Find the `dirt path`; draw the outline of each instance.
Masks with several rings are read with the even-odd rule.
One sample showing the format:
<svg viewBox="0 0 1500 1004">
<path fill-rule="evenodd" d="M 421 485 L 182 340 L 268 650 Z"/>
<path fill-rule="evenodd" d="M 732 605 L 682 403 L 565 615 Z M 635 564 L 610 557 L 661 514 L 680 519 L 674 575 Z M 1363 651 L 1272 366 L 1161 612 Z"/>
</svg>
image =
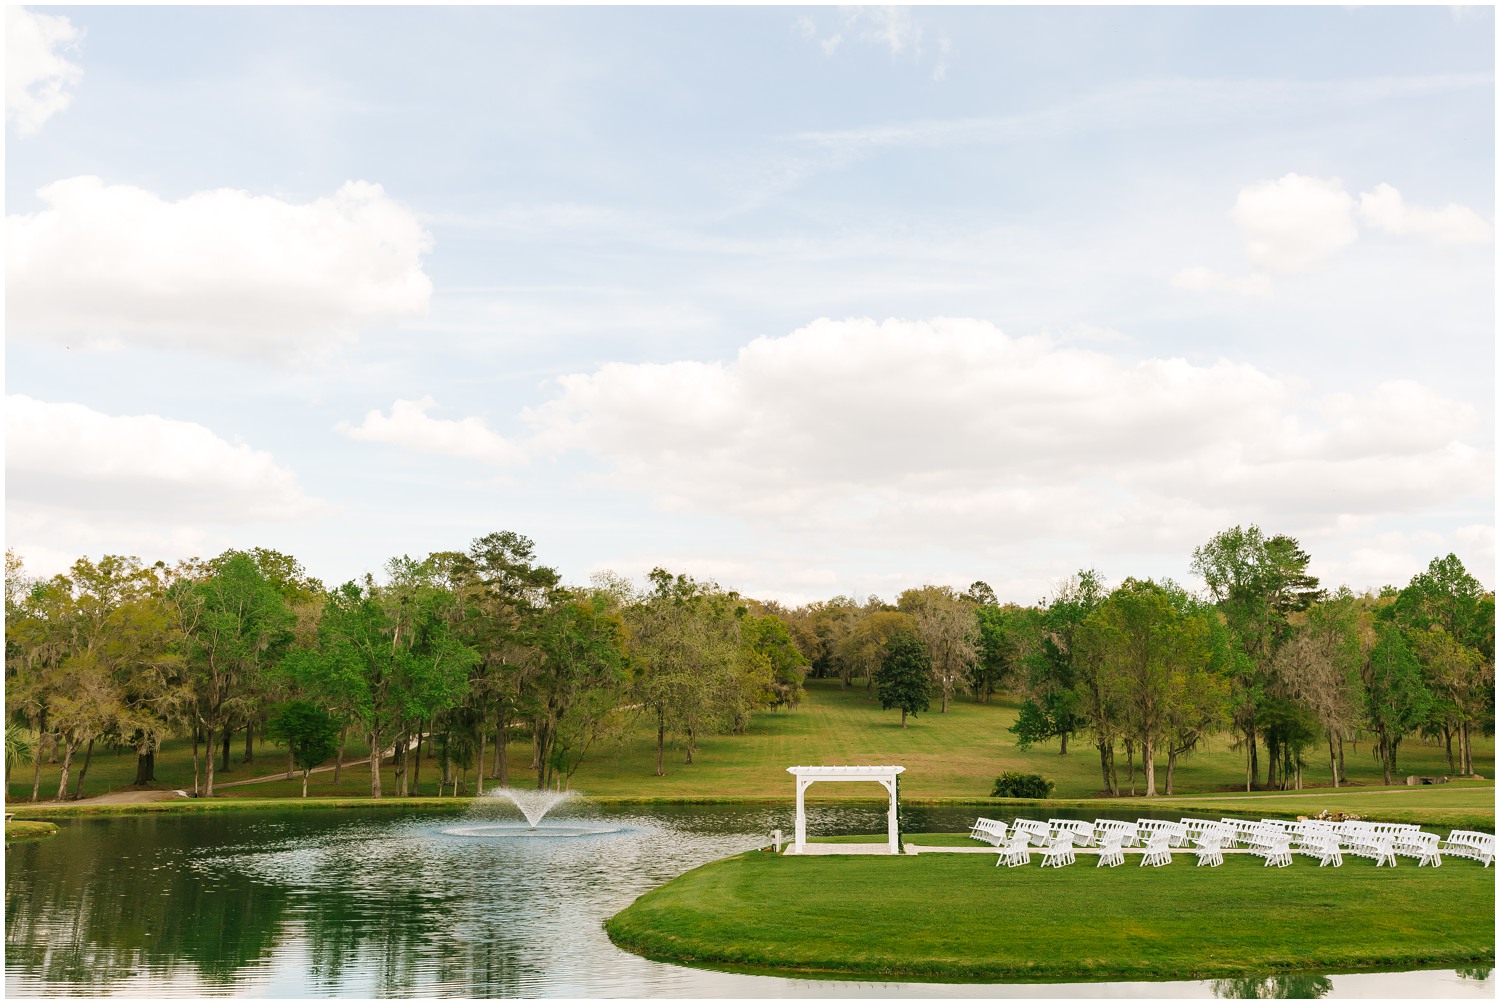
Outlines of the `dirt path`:
<svg viewBox="0 0 1500 1004">
<path fill-rule="evenodd" d="M 77 800 L 74 804 L 130 804 L 157 801 L 188 796 L 176 790 L 146 789 L 129 789 Z M 283 771 L 254 778 L 215 783 L 215 790 L 226 788 L 288 779 L 287 772 Z M 369 764 L 369 756 L 358 760 L 346 761 L 342 766 L 348 768 Z M 311 769 L 310 773 L 333 772 L 335 765 L 326 765 Z M 300 775 L 294 771 L 290 778 L 296 780 Z M 419 740 L 415 739 L 410 742 L 413 748 Z M 394 748 L 383 755 L 389 756 L 394 752 Z"/>
</svg>

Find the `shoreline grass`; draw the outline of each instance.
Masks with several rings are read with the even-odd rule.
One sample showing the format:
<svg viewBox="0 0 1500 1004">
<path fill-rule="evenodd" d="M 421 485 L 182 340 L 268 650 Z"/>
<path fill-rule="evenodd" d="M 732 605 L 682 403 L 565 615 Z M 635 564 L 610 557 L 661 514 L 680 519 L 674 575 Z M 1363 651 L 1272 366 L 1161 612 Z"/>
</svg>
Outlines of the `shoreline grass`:
<svg viewBox="0 0 1500 1004">
<path fill-rule="evenodd" d="M 1167 868 L 996 869 L 989 854 L 932 854 L 912 856 L 792 857 L 750 852 L 702 866 L 645 895 L 605 924 L 615 945 L 653 960 L 708 968 L 784 975 L 956 982 L 1021 982 L 1223 978 L 1315 971 L 1494 965 L 1494 872 L 1460 859 L 1440 869 L 1380 868 L 1358 859 L 1339 869 L 1319 869 L 1301 861 L 1286 869 L 1265 869 L 1258 860 L 1236 856 L 1217 869 L 1196 869 L 1192 855 L 1179 855 Z"/>
<path fill-rule="evenodd" d="M 1324 808 L 1355 812 L 1384 821 L 1414 823 L 1438 828 L 1495 831 L 1494 788 L 1471 787 L 1449 792 L 1431 788 L 1339 789 L 1340 796 L 1317 800 L 1276 792 L 1220 797 L 1021 800 L 990 798 L 903 798 L 903 805 L 915 807 L 969 807 L 978 815 L 993 814 L 1047 815 L 1055 810 L 1134 812 L 1227 815 L 1311 815 Z M 165 801 L 121 803 L 13 803 L 7 807 L 17 818 L 34 819 L 149 813 L 188 813 L 259 810 L 365 808 L 394 811 L 467 808 L 475 796 L 363 797 L 169 799 Z M 582 795 L 580 801 L 607 806 L 697 805 L 789 806 L 791 796 L 710 796 Z M 808 804 L 885 806 L 884 797 L 857 796 L 808 798 Z M 1359 800 L 1360 791 L 1370 796 Z"/>
<path fill-rule="evenodd" d="M 50 822 L 34 820 L 6 820 L 5 825 L 5 840 L 7 844 L 18 842 L 43 839 L 56 835 L 59 827 Z"/>
</svg>

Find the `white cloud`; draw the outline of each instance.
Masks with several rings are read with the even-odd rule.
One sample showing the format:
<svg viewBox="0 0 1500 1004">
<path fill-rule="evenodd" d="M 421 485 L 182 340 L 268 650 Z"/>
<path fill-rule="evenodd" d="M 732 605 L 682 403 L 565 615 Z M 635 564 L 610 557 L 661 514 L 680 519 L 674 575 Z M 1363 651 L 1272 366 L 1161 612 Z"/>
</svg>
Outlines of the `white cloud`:
<svg viewBox="0 0 1500 1004">
<path fill-rule="evenodd" d="M 7 395 L 5 422 L 7 516 L 35 520 L 37 513 L 60 515 L 71 513 L 98 519 L 119 519 L 164 528 L 183 523 L 235 524 L 264 521 L 298 521 L 321 513 L 324 504 L 304 495 L 293 472 L 276 464 L 271 455 L 242 444 L 232 445 L 201 425 L 154 415 L 109 416 L 80 404 L 42 402 L 23 395 Z"/>
<path fill-rule="evenodd" d="M 360 426 L 353 426 L 347 422 L 338 423 L 336 430 L 354 439 L 393 445 L 416 452 L 451 455 L 495 466 L 523 462 L 526 458 L 525 452 L 488 428 L 480 418 L 471 416 L 458 420 L 432 419 L 425 413 L 436 404 L 429 395 L 419 400 L 395 400 L 388 417 L 377 409 L 369 412 Z"/>
<path fill-rule="evenodd" d="M 1170 282 L 1175 287 L 1188 290 L 1228 292 L 1244 296 L 1269 296 L 1272 288 L 1269 279 L 1263 275 L 1253 274 L 1241 277 L 1232 277 L 1204 267 L 1191 267 L 1179 271 Z"/>
<path fill-rule="evenodd" d="M 66 17 L 38 14 L 17 6 L 7 6 L 5 13 L 5 94 L 6 120 L 14 125 L 18 135 L 23 137 L 35 134 L 46 120 L 67 107 L 73 97 L 67 90 L 82 78 L 82 68 L 66 60 L 60 53 L 75 46 L 82 33 Z"/>
<path fill-rule="evenodd" d="M 353 336 L 360 325 L 425 312 L 432 287 L 419 260 L 432 242 L 414 215 L 375 184 L 349 181 L 332 196 L 300 204 L 230 189 L 199 192 L 174 202 L 133 186 L 111 185 L 88 175 L 52 183 L 37 192 L 49 208 L 36 213 L 6 216 L 7 325 L 12 333 L 99 346 L 140 343 L 235 356 L 289 360 L 317 354 Z"/>
<path fill-rule="evenodd" d="M 799 16 L 794 24 L 804 39 L 816 42 L 826 57 L 833 57 L 848 38 L 887 50 L 893 58 L 909 54 L 912 61 L 920 61 L 924 54 L 922 44 L 924 31 L 913 15 L 911 7 L 902 5 L 842 6 L 839 10 L 839 27 L 823 38 L 819 38 L 820 30 L 816 22 L 808 16 Z M 941 36 L 938 45 L 939 53 L 932 74 L 932 80 L 940 81 L 945 77 L 952 44 L 948 36 Z"/>
<path fill-rule="evenodd" d="M 1318 265 L 1330 255 L 1355 241 L 1358 233 L 1353 218 L 1354 201 L 1337 178 L 1325 180 L 1290 173 L 1278 180 L 1262 182 L 1241 189 L 1232 216 L 1244 236 L 1246 255 L 1254 265 L 1282 274 L 1306 271 Z"/>
<path fill-rule="evenodd" d="M 1493 240 L 1493 227 L 1468 207 L 1452 203 L 1436 210 L 1408 206 L 1398 190 L 1389 184 L 1381 183 L 1371 192 L 1360 193 L 1359 215 L 1367 225 L 1396 236 L 1412 235 L 1447 244 L 1482 244 Z"/>
<path fill-rule="evenodd" d="M 664 510 L 731 514 L 758 528 L 799 532 L 845 543 L 871 539 L 995 551 L 1038 538 L 1087 541 L 1091 547 L 1191 546 L 1222 526 L 1271 514 L 1313 526 L 1349 514 L 1408 514 L 1493 492 L 1493 455 L 1462 440 L 1479 426 L 1476 412 L 1406 380 L 1380 386 L 1370 393 L 1308 400 L 1296 384 L 1239 363 L 1192 364 L 1177 358 L 1134 360 L 1036 338 L 1013 338 L 978 320 L 887 321 L 822 319 L 781 338 L 757 338 L 728 362 L 616 363 L 561 378 L 554 399 L 526 413 L 536 452 L 583 451 L 597 457 L 614 487 L 649 494 Z"/>
</svg>

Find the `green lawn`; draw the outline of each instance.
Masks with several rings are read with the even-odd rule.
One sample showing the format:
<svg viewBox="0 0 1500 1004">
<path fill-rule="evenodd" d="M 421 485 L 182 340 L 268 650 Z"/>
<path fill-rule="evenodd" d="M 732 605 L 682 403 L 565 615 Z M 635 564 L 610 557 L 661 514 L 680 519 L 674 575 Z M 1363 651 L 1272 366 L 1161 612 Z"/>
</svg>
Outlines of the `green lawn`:
<svg viewBox="0 0 1500 1004">
<path fill-rule="evenodd" d="M 667 751 L 665 777 L 655 777 L 654 728 L 643 720 L 624 743 L 598 749 L 573 777 L 571 786 L 589 795 L 611 798 L 663 799 L 790 798 L 794 787 L 785 767 L 801 764 L 901 764 L 908 768 L 901 781 L 904 799 L 986 799 L 997 774 L 1010 770 L 1041 774 L 1056 783 L 1055 798 L 1093 798 L 1101 790 L 1097 753 L 1085 742 L 1074 743 L 1067 756 L 1059 756 L 1057 744 L 1019 752 L 1007 730 L 1017 715 L 1016 704 L 997 697 L 990 705 L 957 699 L 945 715 L 934 711 L 911 718 L 906 729 L 899 728 L 899 713 L 882 711 L 875 699 L 860 687 L 842 691 L 837 681 L 809 680 L 807 699 L 794 711 L 757 713 L 747 734 L 704 737 L 691 766 L 679 747 Z M 1228 748 L 1229 737 L 1219 737 L 1178 765 L 1175 794 L 1231 796 L 1243 783 L 1243 760 Z M 134 779 L 134 754 L 96 750 L 84 795 L 124 788 Z M 273 773 L 285 766 L 285 754 L 273 746 L 258 746 L 253 764 L 242 764 L 243 737 L 235 736 L 230 773 L 218 775 L 221 782 Z M 158 787 L 191 788 L 190 743 L 174 739 L 158 754 Z M 1347 750 L 1347 765 L 1356 786 L 1332 797 L 1341 803 L 1381 782 L 1379 771 L 1368 742 Z M 310 795 L 355 798 L 369 793 L 368 766 L 347 768 L 336 787 L 329 773 L 313 775 Z M 1440 775 L 1447 770 L 1441 748 L 1410 739 L 1400 749 L 1402 772 Z M 224 789 L 219 795 L 236 798 L 299 795 L 299 779 Z M 869 784 L 820 783 L 811 790 L 819 798 L 870 798 L 875 794 Z M 513 783 L 526 783 L 530 745 L 515 743 L 509 749 Z M 1476 738 L 1475 759 L 1481 775 L 1494 775 L 1494 739 Z M 23 764 L 14 771 L 8 791 L 12 800 L 30 798 L 32 772 Z M 1452 784 L 1411 790 L 1419 805 L 1436 804 L 1460 789 Z M 438 771 L 428 760 L 422 766 L 423 793 L 434 793 Z M 43 798 L 56 792 L 57 766 L 43 765 Z M 1315 762 L 1304 774 L 1307 784 L 1327 783 Z M 1333 803 L 1316 796 L 1295 805 L 1320 807 Z M 394 791 L 394 776 L 388 766 L 383 773 L 386 792 Z M 350 738 L 349 759 L 364 755 L 364 748 Z M 1494 782 L 1486 783 L 1492 816 Z"/>
<path fill-rule="evenodd" d="M 1495 871 L 1458 858 L 1438 868 L 1378 868 L 1364 859 L 1349 859 L 1342 868 L 1319 868 L 1302 858 L 1286 869 L 1265 868 L 1257 858 L 1230 855 L 1219 869 L 1196 868 L 1192 855 L 1178 855 L 1168 867 L 1096 869 L 1088 857 L 1065 869 L 995 868 L 993 855 L 935 854 L 912 856 L 789 857 L 753 851 L 699 868 L 643 896 L 607 923 L 608 933 L 620 946 L 653 959 L 722 968 L 878 979 L 997 981 L 1198 978 L 1337 969 L 1493 965 Z"/>
</svg>

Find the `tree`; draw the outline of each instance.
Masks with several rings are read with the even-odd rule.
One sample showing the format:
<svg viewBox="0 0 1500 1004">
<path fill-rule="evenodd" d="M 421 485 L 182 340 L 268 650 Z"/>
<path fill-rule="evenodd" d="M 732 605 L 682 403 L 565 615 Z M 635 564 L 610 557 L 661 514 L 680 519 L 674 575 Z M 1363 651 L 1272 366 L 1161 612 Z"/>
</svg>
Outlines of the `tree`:
<svg viewBox="0 0 1500 1004">
<path fill-rule="evenodd" d="M 1381 761 L 1384 783 L 1391 784 L 1393 775 L 1397 773 L 1397 749 L 1404 736 L 1416 729 L 1427 715 L 1433 697 L 1423 683 L 1419 666 L 1408 642 L 1400 628 L 1392 623 L 1379 623 L 1375 630 L 1375 642 L 1365 661 L 1364 675 L 1367 721 L 1377 736 L 1377 755 Z"/>
<path fill-rule="evenodd" d="M 656 568 L 648 576 L 652 588 L 625 612 L 631 631 L 631 659 L 636 672 L 634 687 L 637 698 L 657 723 L 656 776 L 664 776 L 664 745 L 668 732 L 684 737 L 688 762 L 692 763 L 697 736 L 730 726 L 740 703 L 732 680 L 738 663 L 740 644 L 737 596 L 724 593 L 715 583 L 697 583 L 691 577 Z"/>
<path fill-rule="evenodd" d="M 1115 744 L 1119 734 L 1117 696 L 1103 666 L 1080 650 L 1078 642 L 1085 621 L 1106 597 L 1102 579 L 1093 570 L 1083 570 L 1059 586 L 1051 602 L 1035 613 L 1018 613 L 1011 616 L 1012 636 L 1026 639 L 1018 647 L 1021 691 L 1025 698 L 1017 723 L 1009 730 L 1017 736 L 1020 749 L 1058 736 L 1061 756 L 1066 754 L 1068 737 L 1087 725 L 1093 729 L 1105 789 L 1115 795 L 1118 791 L 1114 768 Z"/>
<path fill-rule="evenodd" d="M 579 758 L 599 732 L 594 721 L 611 712 L 626 681 L 624 623 L 605 595 L 564 591 L 543 613 L 533 642 L 540 656 L 538 668 L 531 681 L 536 695 L 536 712 L 532 720 L 538 757 L 537 789 L 548 787 L 559 764 L 566 766 L 569 757 L 553 758 L 560 736 L 565 736 L 563 751 Z"/>
<path fill-rule="evenodd" d="M 1208 623 L 1186 594 L 1171 584 L 1127 579 L 1090 615 L 1079 634 L 1078 642 L 1117 694 L 1126 734 L 1141 747 L 1147 797 L 1156 796 L 1155 758 L 1162 744 L 1180 733 L 1190 749 L 1198 733 L 1212 725 L 1214 701 L 1208 699 L 1199 710 L 1187 710 L 1198 706 L 1200 693 L 1214 689 L 1208 670 L 1214 658 Z"/>
<path fill-rule="evenodd" d="M 1457 730 L 1460 746 L 1459 773 L 1473 774 L 1471 735 L 1473 728 L 1494 713 L 1495 600 L 1465 568 L 1456 555 L 1433 559 L 1425 571 L 1417 575 L 1397 595 L 1387 614 L 1407 631 L 1435 701 L 1434 708 L 1451 754 L 1452 733 Z"/>
<path fill-rule="evenodd" d="M 797 707 L 803 695 L 803 682 L 809 667 L 809 661 L 797 647 L 781 615 L 769 612 L 762 615 L 749 614 L 741 620 L 741 635 L 748 658 L 764 665 L 770 688 L 767 703 L 772 710 Z"/>
<path fill-rule="evenodd" d="M 912 615 L 916 632 L 929 652 L 934 682 L 941 695 L 940 713 L 946 713 L 949 702 L 956 688 L 964 682 L 978 659 L 979 628 L 974 606 L 959 596 L 951 587 L 925 586 L 904 591 L 898 599 L 898 608 Z"/>
<path fill-rule="evenodd" d="M 337 748 L 338 722 L 322 708 L 310 702 L 299 700 L 286 703 L 268 721 L 267 734 L 271 739 L 284 743 L 289 749 L 294 763 L 302 772 L 302 797 L 307 797 L 308 782 L 310 770 L 333 756 Z"/>
<path fill-rule="evenodd" d="M 1276 653 L 1291 634 L 1290 614 L 1307 609 L 1319 596 L 1317 579 L 1305 573 L 1309 558 L 1293 538 L 1282 536 L 1266 538 L 1254 524 L 1247 529 L 1237 526 L 1219 533 L 1193 553 L 1192 570 L 1202 576 L 1236 640 L 1242 658 L 1232 661 L 1230 677 L 1234 695 L 1234 722 L 1241 735 L 1246 758 L 1246 791 L 1258 782 L 1257 740 L 1259 707 L 1271 683 Z"/>
<path fill-rule="evenodd" d="M 184 567 L 171 590 L 181 630 L 186 637 L 186 655 L 195 693 L 192 705 L 195 724 L 204 730 L 207 750 L 204 797 L 213 797 L 216 741 L 221 738 L 227 750 L 228 732 L 235 717 L 247 713 L 258 695 L 264 673 L 279 662 L 293 639 L 294 616 L 276 587 L 245 552 L 228 551 L 205 565 Z"/>
<path fill-rule="evenodd" d="M 1288 642 L 1278 652 L 1274 675 L 1290 696 L 1310 710 L 1327 740 L 1331 778 L 1336 788 L 1343 779 L 1343 743 L 1363 717 L 1363 687 L 1360 672 L 1364 657 L 1365 617 L 1354 594 L 1346 588 L 1313 605 Z"/>
<path fill-rule="evenodd" d="M 905 728 L 908 714 L 914 716 L 929 709 L 932 684 L 932 661 L 925 644 L 915 632 L 907 631 L 892 636 L 887 646 L 876 679 L 876 688 L 883 709 L 901 708 L 901 728 Z"/>
</svg>

